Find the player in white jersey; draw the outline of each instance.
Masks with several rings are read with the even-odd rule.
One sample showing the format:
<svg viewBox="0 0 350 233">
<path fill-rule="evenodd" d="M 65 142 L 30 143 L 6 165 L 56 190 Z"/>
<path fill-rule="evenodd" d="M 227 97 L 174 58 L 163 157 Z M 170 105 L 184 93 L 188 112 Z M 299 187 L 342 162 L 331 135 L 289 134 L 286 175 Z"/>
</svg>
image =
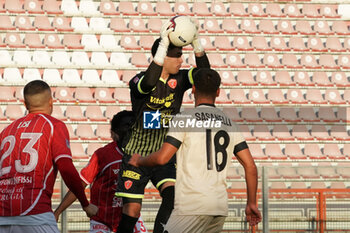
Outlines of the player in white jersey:
<svg viewBox="0 0 350 233">
<path fill-rule="evenodd" d="M 95 215 L 98 209 L 95 205 L 89 203 L 85 196 L 84 189 L 81 183 L 79 175 L 73 164 L 71 152 L 69 145 L 69 136 L 68 131 L 64 123 L 52 117 L 53 102 L 50 87 L 44 82 L 40 80 L 35 80 L 28 83 L 24 88 L 24 97 L 25 105 L 29 113 L 25 116 L 13 122 L 2 131 L 0 136 L 0 233 L 54 232 L 59 233 L 52 209 L 51 202 L 52 194 L 57 172 L 60 171 L 62 178 L 68 187 L 76 195 L 88 217 Z"/>
<path fill-rule="evenodd" d="M 194 85 L 192 91 L 195 97 L 195 108 L 185 111 L 173 118 L 169 125 L 169 132 L 160 150 L 146 157 L 134 154 L 129 163 L 135 166 L 154 166 L 166 163 L 176 152 L 177 176 L 175 187 L 175 202 L 174 209 L 165 227 L 165 233 L 221 232 L 228 212 L 227 189 L 226 178 L 231 156 L 234 154 L 245 169 L 245 175 L 247 186 L 247 199 L 246 214 L 247 220 L 252 227 L 261 221 L 261 215 L 256 205 L 257 179 L 257 169 L 244 139 L 235 124 L 220 110 L 215 107 L 215 99 L 219 95 L 220 77 L 216 71 L 209 69 L 201 69 L 194 75 Z"/>
</svg>

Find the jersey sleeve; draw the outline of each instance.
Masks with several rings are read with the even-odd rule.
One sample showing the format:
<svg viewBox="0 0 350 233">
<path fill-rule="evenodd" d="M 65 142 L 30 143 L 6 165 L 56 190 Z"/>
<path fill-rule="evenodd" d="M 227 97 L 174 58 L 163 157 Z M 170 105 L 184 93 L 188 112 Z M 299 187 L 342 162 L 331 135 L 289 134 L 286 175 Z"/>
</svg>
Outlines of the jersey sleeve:
<svg viewBox="0 0 350 233">
<path fill-rule="evenodd" d="M 98 170 L 98 157 L 96 153 L 97 152 L 95 152 L 90 159 L 88 163 L 80 172 L 80 176 L 83 181 L 87 184 L 91 184 L 93 182 L 99 171 Z"/>
<path fill-rule="evenodd" d="M 171 127 L 168 132 L 166 137 L 165 142 L 169 143 L 177 148 L 179 148 L 181 145 L 183 141 L 185 136 L 185 131 L 182 129 L 184 128 L 176 127 Z M 178 113 L 172 120 L 173 121 L 179 121 L 180 118 Z"/>
<path fill-rule="evenodd" d="M 243 150 L 248 148 L 248 146 L 245 140 L 245 139 L 241 133 L 242 132 L 235 132 L 234 135 L 234 150 L 233 152 L 235 156 L 238 152 L 239 152 Z"/>
<path fill-rule="evenodd" d="M 52 155 L 55 162 L 59 159 L 63 157 L 72 159 L 72 156 L 70 148 L 69 134 L 66 125 L 62 122 L 58 122 L 54 124 L 53 138 L 51 146 L 52 154 Z"/>
</svg>

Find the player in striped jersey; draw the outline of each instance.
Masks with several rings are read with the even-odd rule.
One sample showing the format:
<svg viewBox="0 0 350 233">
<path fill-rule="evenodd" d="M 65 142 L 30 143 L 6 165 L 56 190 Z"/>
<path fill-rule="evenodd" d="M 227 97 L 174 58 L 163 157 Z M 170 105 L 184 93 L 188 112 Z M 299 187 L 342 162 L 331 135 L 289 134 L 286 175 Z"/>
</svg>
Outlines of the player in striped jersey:
<svg viewBox="0 0 350 233">
<path fill-rule="evenodd" d="M 163 226 L 167 221 L 173 208 L 174 192 L 174 184 L 176 176 L 175 162 L 171 161 L 167 164 L 163 166 L 151 169 L 147 168 L 136 168 L 127 164 L 128 160 L 133 153 L 139 153 L 144 156 L 158 150 L 164 141 L 167 131 L 161 123 L 154 128 L 153 122 L 149 122 L 151 127 L 144 125 L 145 114 L 152 113 L 154 117 L 159 117 L 164 119 L 179 112 L 185 91 L 192 87 L 192 75 L 198 68 L 180 70 L 183 61 L 182 56 L 182 48 L 173 46 L 169 40 L 168 35 L 172 28 L 168 29 L 171 24 L 170 22 L 164 24 L 161 30 L 161 37 L 155 41 L 152 50 L 153 60 L 147 70 L 138 74 L 130 80 L 129 84 L 132 104 L 132 109 L 136 116 L 136 122 L 133 127 L 130 140 L 125 149 L 126 155 L 123 160 L 122 171 L 118 184 L 116 195 L 123 198 L 123 215 L 117 233 L 131 233 L 134 225 L 140 213 L 142 200 L 145 187 L 150 180 L 159 191 L 162 198 L 162 202 L 155 221 L 154 230 L 155 233 L 163 232 Z M 197 68 L 210 67 L 208 59 L 197 35 L 196 39 L 192 43 L 193 48 L 195 55 Z"/>
<path fill-rule="evenodd" d="M 160 150 L 146 157 L 142 157 L 138 154 L 134 154 L 129 163 L 135 166 L 155 166 L 167 163 L 176 152 L 177 172 L 177 179 L 175 187 L 175 206 L 165 227 L 165 233 L 203 233 L 219 233 L 222 229 L 228 212 L 227 187 L 226 179 L 228 166 L 231 161 L 231 155 L 234 154 L 245 170 L 247 189 L 247 196 L 246 215 L 250 225 L 254 226 L 261 221 L 261 215 L 256 205 L 257 179 L 257 170 L 247 145 L 237 126 L 220 110 L 214 106 L 216 97 L 219 96 L 220 76 L 216 71 L 209 69 L 200 69 L 195 76 L 192 91 L 195 97 L 195 108 L 187 110 L 173 118 L 170 130 L 165 141 Z"/>
<path fill-rule="evenodd" d="M 1 132 L 0 137 L 1 146 L 0 151 L 0 232 L 14 232 L 18 233 L 39 232 L 59 232 L 57 226 L 51 205 L 51 199 L 58 170 L 62 177 L 66 184 L 75 194 L 78 198 L 87 216 L 91 217 L 97 213 L 97 207 L 89 203 L 85 195 L 84 190 L 80 180 L 79 175 L 72 162 L 72 157 L 69 142 L 69 136 L 68 131 L 64 123 L 50 116 L 53 108 L 53 103 L 50 87 L 44 82 L 40 80 L 36 80 L 28 83 L 24 88 L 24 99 L 25 105 L 29 113 L 25 116 L 15 121 L 8 126 Z"/>
<path fill-rule="evenodd" d="M 118 113 L 114 116 L 111 122 L 111 136 L 114 142 L 111 142 L 105 146 L 96 150 L 91 157 L 88 163 L 80 172 L 83 186 L 91 185 L 90 191 L 91 195 L 91 203 L 95 204 L 99 209 L 97 215 L 92 217 L 90 221 L 90 233 L 104 233 L 115 232 L 120 221 L 122 210 L 122 200 L 114 195 L 123 155 L 122 149 L 124 142 L 128 140 L 127 133 L 129 129 L 134 121 L 134 114 L 130 111 L 125 110 Z M 70 191 L 68 191 L 63 200 L 54 212 L 57 221 L 60 214 L 73 203 L 76 199 L 75 195 Z M 141 233 L 148 233 L 140 216 L 135 228 L 134 232 Z"/>
</svg>

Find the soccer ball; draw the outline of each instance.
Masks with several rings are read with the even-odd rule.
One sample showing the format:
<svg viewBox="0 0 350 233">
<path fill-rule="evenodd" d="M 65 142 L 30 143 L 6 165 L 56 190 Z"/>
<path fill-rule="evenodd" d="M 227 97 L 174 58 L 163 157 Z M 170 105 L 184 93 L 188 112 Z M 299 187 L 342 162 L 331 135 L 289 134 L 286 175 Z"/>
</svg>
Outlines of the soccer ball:
<svg viewBox="0 0 350 233">
<path fill-rule="evenodd" d="M 191 43 L 192 43 L 193 40 L 197 31 L 196 25 L 194 24 L 188 16 L 184 16 L 183 15 L 179 16 L 176 16 L 170 19 L 171 24 L 173 25 L 169 26 L 173 28 L 173 31 L 169 33 L 169 36 L 170 42 L 176 46 L 181 47 L 185 46 Z"/>
</svg>

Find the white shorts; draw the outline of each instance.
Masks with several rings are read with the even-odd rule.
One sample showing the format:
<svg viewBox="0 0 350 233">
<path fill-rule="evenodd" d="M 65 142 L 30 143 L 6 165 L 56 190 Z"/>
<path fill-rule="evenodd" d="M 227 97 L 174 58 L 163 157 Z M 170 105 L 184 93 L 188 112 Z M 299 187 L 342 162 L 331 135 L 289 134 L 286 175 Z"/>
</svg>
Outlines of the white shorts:
<svg viewBox="0 0 350 233">
<path fill-rule="evenodd" d="M 26 233 L 30 232 L 43 233 L 59 233 L 58 227 L 54 225 L 1 225 L 0 228 L 0 233 Z"/>
<path fill-rule="evenodd" d="M 110 233 L 112 232 L 111 229 L 102 223 L 92 220 L 90 220 L 90 233 Z M 144 225 L 143 221 L 141 217 L 142 216 L 140 216 L 136 224 L 135 223 L 134 233 L 149 233 Z"/>
<path fill-rule="evenodd" d="M 164 233 L 194 233 L 192 232 L 201 233 L 219 233 L 222 231 L 223 227 L 226 217 L 224 216 L 208 216 L 204 215 L 196 216 L 188 215 L 190 216 L 176 215 L 171 214 L 171 215 L 164 229 Z"/>
</svg>

